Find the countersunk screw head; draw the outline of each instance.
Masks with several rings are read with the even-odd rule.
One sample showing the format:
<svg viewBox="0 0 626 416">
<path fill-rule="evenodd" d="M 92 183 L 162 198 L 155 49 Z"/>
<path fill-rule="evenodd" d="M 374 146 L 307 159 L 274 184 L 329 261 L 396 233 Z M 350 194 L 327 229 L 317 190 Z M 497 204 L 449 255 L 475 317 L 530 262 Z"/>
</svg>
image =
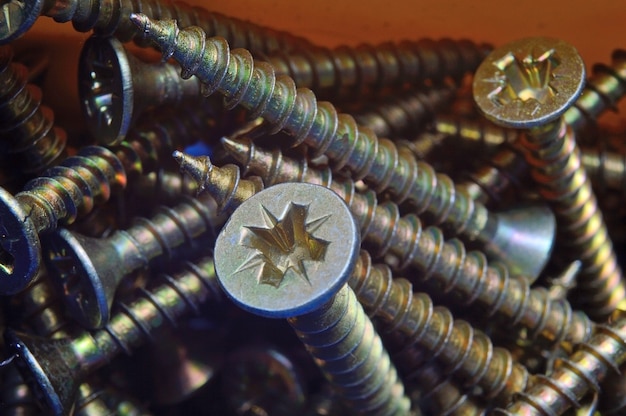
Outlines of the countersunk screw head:
<svg viewBox="0 0 626 416">
<path fill-rule="evenodd" d="M 347 281 L 356 262 L 360 243 L 360 237 L 356 223 L 344 201 L 331 190 L 317 185 L 302 183 L 286 183 L 273 186 L 249 198 L 234 212 L 218 237 L 215 246 L 215 267 L 221 285 L 234 302 L 244 309 L 259 315 L 272 318 L 286 318 L 302 315 L 318 309 L 331 299 Z"/>
<path fill-rule="evenodd" d="M 38 232 L 30 217 L 30 213 L 24 211 L 20 203 L 7 191 L 0 187 L 0 293 L 8 295 L 16 293 L 24 289 L 36 274 L 39 269 L 41 261 L 40 254 L 41 250 Z"/>
<path fill-rule="evenodd" d="M 83 102 L 83 108 L 89 121 L 88 125 L 94 136 L 108 143 L 117 143 L 124 137 L 130 126 L 133 113 L 133 106 L 134 94 L 131 67 L 127 54 L 121 42 L 114 38 L 103 38 L 92 36 L 84 44 L 79 61 L 79 94 Z"/>
<path fill-rule="evenodd" d="M 533 37 L 512 42 L 493 51 L 482 63 L 477 70 L 473 82 L 473 92 L 476 103 L 485 116 L 496 124 L 516 128 L 529 128 L 543 125 L 560 117 L 580 95 L 585 83 L 585 66 L 580 56 L 574 47 L 561 40 L 541 37 Z"/>
<path fill-rule="evenodd" d="M 0 44 L 6 44 L 18 38 L 30 29 L 41 13 L 44 5 L 44 0 L 11 0 L 9 1 L 3 1 L 2 8 L 0 12 Z"/>
</svg>

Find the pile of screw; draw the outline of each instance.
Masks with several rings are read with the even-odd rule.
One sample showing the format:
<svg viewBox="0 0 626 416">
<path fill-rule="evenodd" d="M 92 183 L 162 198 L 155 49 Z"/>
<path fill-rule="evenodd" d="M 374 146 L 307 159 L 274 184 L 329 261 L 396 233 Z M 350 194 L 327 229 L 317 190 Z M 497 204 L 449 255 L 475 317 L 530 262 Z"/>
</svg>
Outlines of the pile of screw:
<svg viewBox="0 0 626 416">
<path fill-rule="evenodd" d="M 30 0 L 3 2 L 0 26 L 0 291 L 3 296 L 2 325 L 5 337 L 0 368 L 0 415 L 158 415 L 191 414 L 222 415 L 482 415 L 624 414 L 626 381 L 619 371 L 626 358 L 626 286 L 617 253 L 625 244 L 622 201 L 626 190 L 626 134 L 608 129 L 597 118 L 626 95 L 626 50 L 616 49 L 609 64 L 596 64 L 589 78 L 575 48 L 557 39 L 527 38 L 497 48 L 464 40 L 420 40 L 327 49 L 299 37 L 168 0 Z M 42 58 L 20 61 L 21 37 L 41 15 L 72 24 L 77 31 L 95 33 L 82 45 L 77 82 L 87 130 L 74 137 L 56 124 L 38 83 L 49 62 Z M 138 56 L 122 42 L 148 48 Z"/>
</svg>

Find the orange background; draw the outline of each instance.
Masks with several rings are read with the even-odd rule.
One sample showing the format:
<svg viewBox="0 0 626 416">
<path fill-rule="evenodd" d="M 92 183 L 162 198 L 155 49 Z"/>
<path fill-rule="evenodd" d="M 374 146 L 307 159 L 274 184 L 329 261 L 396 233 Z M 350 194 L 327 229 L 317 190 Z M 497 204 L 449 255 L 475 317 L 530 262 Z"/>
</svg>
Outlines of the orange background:
<svg viewBox="0 0 626 416">
<path fill-rule="evenodd" d="M 389 40 L 450 37 L 455 38 L 465 37 L 477 41 L 487 41 L 497 46 L 517 38 L 541 35 L 561 38 L 569 42 L 579 50 L 589 69 L 596 62 L 610 63 L 611 50 L 619 47 L 626 48 L 626 3 L 620 0 L 583 0 L 553 1 L 545 0 L 507 1 L 488 0 L 478 1 L 465 0 L 411 1 L 324 0 L 308 1 L 247 0 L 205 1 L 187 1 L 219 12 L 304 36 L 318 44 L 330 46 L 363 42 L 377 43 Z M 74 32 L 71 24 L 59 24 L 46 17 L 41 17 L 22 42 L 44 41 L 54 54 L 52 59 L 67 61 L 67 67 L 51 75 L 47 87 L 51 92 L 45 96 L 50 103 L 72 112 L 78 109 L 71 100 L 60 99 L 60 95 L 75 94 L 75 86 L 63 81 L 70 74 L 75 74 L 77 55 L 83 40 L 87 35 Z M 617 118 L 621 125 L 623 118 Z"/>
</svg>

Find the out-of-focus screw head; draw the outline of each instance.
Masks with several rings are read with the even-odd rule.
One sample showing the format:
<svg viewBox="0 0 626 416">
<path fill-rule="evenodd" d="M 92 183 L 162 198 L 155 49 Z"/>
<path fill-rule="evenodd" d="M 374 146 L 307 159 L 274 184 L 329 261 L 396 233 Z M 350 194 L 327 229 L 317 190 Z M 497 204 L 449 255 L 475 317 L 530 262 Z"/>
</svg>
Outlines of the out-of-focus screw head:
<svg viewBox="0 0 626 416">
<path fill-rule="evenodd" d="M 0 292 L 7 295 L 16 293 L 25 288 L 31 280 L 31 277 L 36 275 L 41 263 L 40 252 L 41 252 L 39 236 L 35 226 L 30 218 L 30 213 L 24 211 L 20 203 L 7 191 L 0 187 Z"/>
<path fill-rule="evenodd" d="M 35 21 L 40 15 L 44 5 L 44 0 L 11 0 L 7 2 L 5 1 L 0 12 L 0 44 L 6 44 L 18 38 L 31 28 Z"/>
<path fill-rule="evenodd" d="M 564 41 L 541 37 L 533 37 L 512 42 L 493 51 L 482 63 L 476 71 L 473 83 L 473 94 L 478 107 L 488 119 L 499 125 L 517 128 L 529 128 L 539 126 L 554 120 L 563 114 L 579 96 L 585 84 L 585 65 L 576 49 Z"/>
<path fill-rule="evenodd" d="M 303 315 L 318 309 L 331 299 L 347 281 L 356 262 L 360 243 L 358 228 L 346 204 L 337 194 L 321 186 L 303 183 L 286 183 L 273 186 L 249 198 L 234 212 L 218 237 L 215 246 L 215 267 L 221 285 L 236 304 L 252 313 L 271 318 L 285 318 Z"/>
<path fill-rule="evenodd" d="M 119 141 L 119 137 L 125 135 L 130 126 L 133 113 L 133 106 L 134 94 L 131 69 L 128 56 L 121 42 L 113 38 L 90 37 L 83 47 L 79 61 L 79 94 L 83 103 L 84 112 L 90 121 L 88 124 L 92 133 L 98 139 L 105 138 L 111 143 Z"/>
</svg>

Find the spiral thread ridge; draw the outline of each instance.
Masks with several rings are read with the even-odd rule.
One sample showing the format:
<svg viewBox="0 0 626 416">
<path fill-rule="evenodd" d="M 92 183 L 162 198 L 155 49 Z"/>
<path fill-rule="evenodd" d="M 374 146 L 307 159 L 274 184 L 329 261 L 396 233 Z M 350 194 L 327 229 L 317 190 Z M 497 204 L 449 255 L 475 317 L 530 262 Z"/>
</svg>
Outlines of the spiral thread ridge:
<svg viewBox="0 0 626 416">
<path fill-rule="evenodd" d="M 608 109 L 615 109 L 618 101 L 622 99 L 626 93 L 626 50 L 622 49 L 615 49 L 612 54 L 612 62 L 611 66 L 603 64 L 597 64 L 592 67 L 593 74 L 587 81 L 585 88 L 581 95 L 569 109 L 564 114 L 565 122 L 576 132 L 582 131 L 591 124 L 594 124 L 598 116 Z"/>
<path fill-rule="evenodd" d="M 28 70 L 21 64 L 12 63 L 12 48 L 7 45 L 0 48 L 0 141 L 4 149 L 3 153 L 13 155 L 18 160 L 10 160 L 9 163 L 19 167 L 24 173 L 35 174 L 51 166 L 65 155 L 65 150 L 67 137 L 64 130 L 54 125 L 54 115 L 51 109 L 42 105 L 42 93 L 39 87 L 33 84 L 28 84 L 27 77 Z"/>
<path fill-rule="evenodd" d="M 541 375 L 535 376 L 532 387 L 520 394 L 514 402 L 508 406 L 506 410 L 499 410 L 496 414 L 509 416 L 521 414 L 532 416 L 549 416 L 560 415 L 570 408 L 577 408 L 581 405 L 580 401 L 587 392 L 600 392 L 600 382 L 610 373 L 619 373 L 619 367 L 626 359 L 626 319 L 622 318 L 611 324 L 599 326 L 596 335 L 586 343 L 580 345 L 576 351 L 569 358 L 561 360 L 557 364 L 556 368 L 549 377 Z"/>
<path fill-rule="evenodd" d="M 23 206 L 26 211 L 31 213 L 30 217 L 38 232 L 46 231 L 55 229 L 59 223 L 70 224 L 79 216 L 85 215 L 92 210 L 95 204 L 102 204 L 108 200 L 112 191 L 126 186 L 126 174 L 120 160 L 111 152 L 104 147 L 96 146 L 88 146 L 81 149 L 76 156 L 69 157 L 58 165 L 43 173 L 40 177 L 33 179 L 26 184 L 23 191 L 15 195 L 15 199 Z"/>
<path fill-rule="evenodd" d="M 338 114 L 333 105 L 327 102 L 318 103 L 312 91 L 307 89 L 296 90 L 295 82 L 287 76 L 276 77 L 273 69 L 269 64 L 261 62 L 256 65 L 249 52 L 241 49 L 230 51 L 227 42 L 220 38 L 206 38 L 205 33 L 196 26 L 179 31 L 175 21 L 152 21 L 144 15 L 135 14 L 130 17 L 162 49 L 164 58 L 174 57 L 181 65 L 183 77 L 195 75 L 204 83 L 205 94 L 209 95 L 218 90 L 225 95 L 226 107 L 233 107 L 239 104 L 250 110 L 254 117 L 262 117 L 272 124 L 275 132 L 282 130 L 293 136 L 295 145 L 305 142 L 321 154 L 325 154 L 333 161 L 334 169 L 349 168 L 354 174 L 355 179 L 366 179 L 379 193 L 387 189 L 394 193 L 396 202 L 411 201 L 418 213 L 425 213 L 436 223 L 446 222 L 454 233 L 461 233 L 472 241 L 481 238 L 488 212 L 482 204 L 475 203 L 464 190 L 455 188 L 452 180 L 448 176 L 436 173 L 431 166 L 423 162 L 416 162 L 412 154 L 398 151 L 394 143 L 386 139 L 378 140 L 375 134 L 367 128 L 359 129 L 354 119 L 346 114 Z"/>
<path fill-rule="evenodd" d="M 545 289 L 539 288 L 530 289 L 527 278 L 510 277 L 507 268 L 496 262 L 489 263 L 484 254 L 478 251 L 467 251 L 461 241 L 454 239 L 446 241 L 441 230 L 436 227 L 423 228 L 420 219 L 414 215 L 400 216 L 398 205 L 390 202 L 378 205 L 374 192 L 363 194 L 356 193 L 354 182 L 349 180 L 339 181 L 333 180 L 330 169 L 319 170 L 311 168 L 304 159 L 297 160 L 286 157 L 278 150 L 264 151 L 248 140 L 225 141 L 226 147 L 245 167 L 246 171 L 260 176 L 266 187 L 280 182 L 309 182 L 330 188 L 346 201 L 360 227 L 364 245 L 379 259 L 390 253 L 399 259 L 398 271 L 411 267 L 419 270 L 419 281 L 435 280 L 445 292 L 460 292 L 467 305 L 478 302 L 486 307 L 489 315 L 499 314 L 507 317 L 512 324 L 521 324 L 530 329 L 532 334 L 541 336 L 556 344 L 564 340 L 576 343 L 586 341 L 592 333 L 593 325 L 584 313 L 573 311 L 569 302 L 562 300 L 550 300 Z M 234 177 L 230 182 L 241 183 L 246 181 Z"/>
<path fill-rule="evenodd" d="M 404 387 L 391 360 L 371 322 L 351 289 L 345 285 L 336 293 L 332 300 L 320 309 L 304 315 L 287 319 L 288 321 L 327 377 L 353 409 L 361 414 L 382 415 L 399 415 L 408 414 L 411 402 L 404 394 Z"/>
<path fill-rule="evenodd" d="M 335 99 L 340 99 L 349 93 L 353 98 L 355 94 L 365 94 L 369 91 L 374 92 L 387 88 L 400 89 L 407 85 L 418 85 L 430 80 L 436 83 L 441 83 L 448 77 L 458 84 L 466 73 L 472 73 L 492 49 L 491 45 L 479 44 L 466 40 L 440 39 L 442 40 L 422 39 L 417 41 L 389 42 L 377 45 L 363 44 L 356 47 L 342 46 L 334 49 L 314 48 L 296 54 L 279 52 L 263 58 L 275 68 L 277 77 L 286 75 L 293 79 L 299 88 L 310 88 L 318 95 Z M 179 22 L 179 27 L 189 27 Z"/>
<path fill-rule="evenodd" d="M 428 351 L 432 357 L 438 359 L 445 367 L 445 372 L 454 372 L 464 380 L 468 386 L 475 385 L 481 386 L 487 396 L 503 403 L 508 402 L 514 393 L 521 391 L 525 388 L 529 376 L 527 371 L 522 365 L 515 362 L 508 350 L 493 346 L 489 337 L 463 320 L 455 320 L 447 308 L 439 306 L 435 307 L 427 293 L 413 293 L 412 286 L 407 280 L 400 278 L 392 279 L 391 270 L 382 264 L 372 265 L 368 253 L 362 250 L 360 259 L 352 275 L 349 284 L 354 290 L 359 300 L 371 315 L 379 317 L 389 324 L 388 330 L 401 332 L 407 336 L 407 344 L 411 345 L 416 344 Z"/>
<path fill-rule="evenodd" d="M 44 7 L 44 15 L 51 17 L 58 22 L 72 21 L 74 28 L 81 33 L 93 30 L 100 35 L 114 35 L 124 42 L 132 40 L 141 42 L 141 34 L 129 20 L 127 13 L 140 12 L 158 19 L 176 19 L 183 27 L 195 25 L 199 26 L 212 35 L 225 37 L 236 47 L 246 48 L 258 53 L 271 53 L 281 50 L 294 50 L 313 47 L 308 40 L 285 32 L 259 26 L 251 22 L 230 17 L 179 1 L 161 0 L 122 0 L 118 1 L 102 0 L 68 0 L 61 3 L 55 0 L 43 0 L 50 5 Z"/>
<path fill-rule="evenodd" d="M 450 104 L 454 96 L 454 91 L 451 87 L 432 88 L 427 91 L 418 91 L 405 94 L 398 98 L 391 98 L 380 104 L 369 106 L 369 108 L 354 115 L 354 117 L 359 124 L 370 129 L 379 137 L 405 137 L 414 135 L 423 127 L 425 123 L 433 119 L 435 114 Z"/>
<path fill-rule="evenodd" d="M 538 186 L 539 193 L 549 202 L 554 210 L 562 243 L 567 249 L 568 255 L 582 262 L 581 271 L 577 279 L 577 286 L 573 291 L 573 299 L 593 318 L 601 319 L 611 314 L 626 297 L 626 288 L 605 223 L 581 160 L 580 152 L 572 132 L 562 119 L 543 129 L 526 135 L 520 141 L 526 152 L 525 157 L 531 168 L 531 174 Z"/>
</svg>

